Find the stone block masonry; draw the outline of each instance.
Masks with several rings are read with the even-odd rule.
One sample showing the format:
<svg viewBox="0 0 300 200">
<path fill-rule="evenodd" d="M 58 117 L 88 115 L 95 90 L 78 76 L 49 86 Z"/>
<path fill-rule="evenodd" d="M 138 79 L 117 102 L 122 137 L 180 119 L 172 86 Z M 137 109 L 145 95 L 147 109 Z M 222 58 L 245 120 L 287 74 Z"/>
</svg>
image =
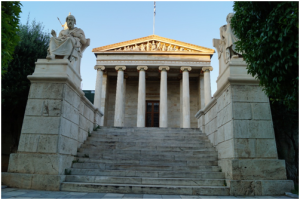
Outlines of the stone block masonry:
<svg viewBox="0 0 300 200">
<path fill-rule="evenodd" d="M 204 109 L 200 110 L 196 115 L 198 119 L 198 126 L 208 137 L 218 152 L 218 163 L 225 175 L 227 184 L 230 188 L 230 195 L 253 195 L 257 196 L 264 195 L 280 195 L 293 189 L 293 181 L 287 180 L 284 160 L 278 160 L 275 138 L 269 100 L 262 90 L 255 79 L 248 78 L 248 79 L 237 77 L 233 74 L 227 75 L 221 74 L 218 79 L 218 89 L 213 98 Z M 232 59 L 227 66 L 225 70 L 233 72 L 238 68 L 246 68 L 246 64 L 239 59 Z"/>
<path fill-rule="evenodd" d="M 84 93 L 79 89 L 80 81 L 80 76 L 72 69 L 68 60 L 56 60 L 50 61 L 41 59 L 37 61 L 34 74 L 28 77 L 31 82 L 31 85 L 27 104 L 17 153 L 11 154 L 8 169 L 8 173 L 2 173 L 2 182 L 11 187 L 18 187 L 31 189 L 54 190 L 59 190 L 60 184 L 65 179 L 65 169 L 71 166 L 78 149 L 88 137 L 88 133 L 93 131 L 93 128 L 100 124 L 100 118 L 102 114 L 85 98 Z M 63 69 L 60 75 L 56 75 L 55 69 Z"/>
</svg>

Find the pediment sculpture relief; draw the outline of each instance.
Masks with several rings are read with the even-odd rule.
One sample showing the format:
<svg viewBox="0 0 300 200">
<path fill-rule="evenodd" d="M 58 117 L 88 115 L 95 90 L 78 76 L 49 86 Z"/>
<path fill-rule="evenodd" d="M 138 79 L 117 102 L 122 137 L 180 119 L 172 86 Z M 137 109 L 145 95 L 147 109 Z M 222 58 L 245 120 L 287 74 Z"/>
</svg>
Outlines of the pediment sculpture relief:
<svg viewBox="0 0 300 200">
<path fill-rule="evenodd" d="M 86 48 L 90 45 L 90 39 L 86 39 L 84 32 L 82 29 L 75 27 L 76 21 L 75 17 L 74 16 L 69 14 L 66 18 L 66 21 L 67 29 L 60 31 L 58 38 L 56 34 L 56 33 L 53 29 L 51 32 L 52 37 L 50 39 L 49 47 L 47 51 L 47 57 L 45 57 L 49 60 L 60 59 L 68 59 L 71 63 L 75 70 L 80 74 L 80 63 L 82 56 L 82 54 Z"/>
<path fill-rule="evenodd" d="M 242 57 L 242 53 L 237 51 L 236 49 L 236 45 L 234 43 L 239 40 L 234 34 L 232 29 L 231 26 L 231 20 L 234 14 L 233 13 L 229 13 L 227 16 L 226 21 L 227 21 L 227 25 L 222 26 L 220 29 L 220 35 L 219 52 L 219 60 L 222 55 L 226 64 L 230 61 L 231 57 L 232 58 Z"/>
<path fill-rule="evenodd" d="M 197 51 L 190 49 L 166 43 L 158 42 L 160 41 L 156 41 L 152 40 L 154 41 L 149 41 L 147 42 L 134 44 L 123 47 L 110 50 L 111 51 L 173 51 L 190 52 L 197 52 Z"/>
</svg>

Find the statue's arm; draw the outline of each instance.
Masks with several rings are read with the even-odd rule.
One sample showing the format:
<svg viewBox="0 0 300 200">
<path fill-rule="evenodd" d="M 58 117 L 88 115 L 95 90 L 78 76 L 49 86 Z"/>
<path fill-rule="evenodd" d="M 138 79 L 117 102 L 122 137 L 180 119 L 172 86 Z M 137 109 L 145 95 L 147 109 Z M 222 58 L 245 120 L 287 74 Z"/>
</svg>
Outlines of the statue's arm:
<svg viewBox="0 0 300 200">
<path fill-rule="evenodd" d="M 86 42 L 86 40 L 84 32 L 80 29 L 79 34 L 80 36 L 79 37 L 81 44 L 85 44 Z"/>
</svg>

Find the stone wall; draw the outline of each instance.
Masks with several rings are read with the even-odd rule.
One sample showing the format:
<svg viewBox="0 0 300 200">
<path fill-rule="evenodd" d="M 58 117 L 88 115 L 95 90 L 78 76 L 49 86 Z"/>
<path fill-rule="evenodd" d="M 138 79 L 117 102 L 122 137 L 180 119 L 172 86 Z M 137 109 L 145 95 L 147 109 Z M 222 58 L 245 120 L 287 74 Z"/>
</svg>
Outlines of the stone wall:
<svg viewBox="0 0 300 200">
<path fill-rule="evenodd" d="M 100 113 L 89 101 L 81 90 L 67 77 L 60 79 L 58 78 L 54 80 L 51 76 L 36 74 L 29 76 L 31 84 L 18 148 L 18 152 L 10 155 L 8 173 L 2 173 L 2 182 L 11 187 L 17 187 L 48 190 L 59 190 L 60 184 L 64 179 L 65 169 L 70 167 L 79 147 L 86 140 L 88 133 L 92 131 L 94 127 L 100 124 Z M 65 63 L 66 68 L 71 67 L 67 59 Z M 36 69 L 40 66 L 38 62 Z"/>
<path fill-rule="evenodd" d="M 224 173 L 227 180 L 227 184 L 230 188 L 231 195 L 270 195 L 283 194 L 290 191 L 293 187 L 293 182 L 286 178 L 285 164 L 284 160 L 278 160 L 276 145 L 270 108 L 269 100 L 257 83 L 255 79 L 249 80 L 245 80 L 232 77 L 229 77 L 214 95 L 214 99 L 203 109 L 198 112 L 196 116 L 198 119 L 198 126 L 207 136 L 218 152 L 218 163 Z"/>
</svg>

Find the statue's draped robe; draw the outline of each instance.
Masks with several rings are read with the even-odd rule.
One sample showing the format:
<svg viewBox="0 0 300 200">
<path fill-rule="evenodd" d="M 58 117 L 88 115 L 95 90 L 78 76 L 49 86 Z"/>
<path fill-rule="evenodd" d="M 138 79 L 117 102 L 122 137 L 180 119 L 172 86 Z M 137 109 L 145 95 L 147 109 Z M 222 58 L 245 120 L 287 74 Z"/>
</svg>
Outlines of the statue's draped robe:
<svg viewBox="0 0 300 200">
<path fill-rule="evenodd" d="M 74 37 L 70 34 L 73 32 L 79 33 L 84 39 L 85 37 L 84 33 L 80 28 L 76 28 L 76 27 L 72 30 L 68 30 L 70 29 L 63 30 L 59 33 L 59 37 L 52 37 L 50 40 L 49 50 L 51 55 L 70 56 L 70 55 L 76 58 L 76 60 L 83 55 L 81 55 L 81 50 L 82 44 L 80 43 L 80 39 L 76 37 Z"/>
<path fill-rule="evenodd" d="M 235 53 L 242 54 L 242 53 L 237 51 L 236 49 L 236 45 L 234 43 L 239 40 L 234 34 L 230 24 L 227 24 L 226 30 L 223 30 L 222 36 L 223 35 L 225 39 L 225 49 L 232 47 L 232 49 Z"/>
</svg>

